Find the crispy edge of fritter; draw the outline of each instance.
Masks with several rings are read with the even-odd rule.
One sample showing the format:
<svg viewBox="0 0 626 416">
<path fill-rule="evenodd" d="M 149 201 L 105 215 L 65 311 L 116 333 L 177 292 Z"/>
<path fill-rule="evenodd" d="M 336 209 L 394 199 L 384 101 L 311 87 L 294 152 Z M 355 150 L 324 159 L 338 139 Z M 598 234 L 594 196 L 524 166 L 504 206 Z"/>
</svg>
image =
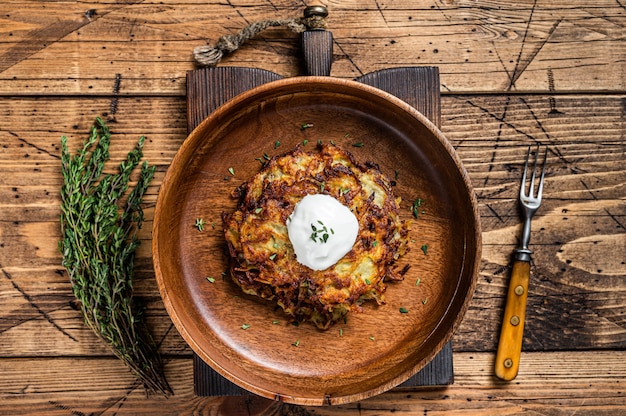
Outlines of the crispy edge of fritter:
<svg viewBox="0 0 626 416">
<path fill-rule="evenodd" d="M 359 164 L 351 153 L 333 145 L 318 145 L 316 152 L 306 152 L 300 145 L 291 151 L 275 156 L 268 161 L 255 176 L 238 187 L 232 195 L 240 199 L 233 213 L 223 213 L 224 230 L 228 248 L 229 268 L 232 279 L 245 293 L 276 302 L 286 313 L 298 321 L 311 321 L 321 330 L 344 318 L 349 311 L 360 311 L 362 302 L 372 299 L 383 305 L 386 287 L 383 282 L 389 280 L 402 280 L 403 271 L 396 271 L 396 262 L 407 250 L 409 222 L 401 220 L 399 214 L 399 198 L 394 197 L 391 183 L 375 163 Z M 291 265 L 285 269 L 293 275 L 297 275 L 297 279 L 281 279 L 276 269 L 276 261 L 268 256 L 259 258 L 246 258 L 240 232 L 245 221 L 259 210 L 264 211 L 268 202 L 277 199 L 285 204 L 277 209 L 281 214 L 271 220 L 283 224 L 299 199 L 309 193 L 329 193 L 333 186 L 330 179 L 349 174 L 359 185 L 358 190 L 353 189 L 340 193 L 347 206 L 366 208 L 364 212 L 356 212 L 360 225 L 356 246 L 343 258 L 349 263 L 374 249 L 377 254 L 375 261 L 368 257 L 377 269 L 373 279 L 366 284 L 353 285 L 354 275 L 344 276 L 350 280 L 345 291 L 346 282 L 340 282 L 341 277 L 325 271 L 314 271 L 298 263 L 292 248 L 283 251 L 293 256 L 286 260 Z M 370 194 L 366 200 L 361 193 L 364 175 L 371 180 L 371 185 L 382 189 L 384 194 L 382 207 L 374 203 L 375 193 Z M 288 174 L 293 180 L 288 187 L 279 181 L 283 176 L 268 178 L 268 176 Z M 303 160 L 315 161 L 320 158 L 323 163 L 307 164 L 304 169 L 292 160 Z M 381 230 L 384 237 L 383 243 L 373 247 Z M 291 188 L 299 183 L 298 193 L 289 195 L 287 188 Z M 338 294 L 347 292 L 347 296 L 332 296 Z M 287 203 L 284 195 L 294 200 Z M 271 278 L 260 278 L 269 273 Z M 335 271 L 336 266 L 329 270 Z"/>
</svg>

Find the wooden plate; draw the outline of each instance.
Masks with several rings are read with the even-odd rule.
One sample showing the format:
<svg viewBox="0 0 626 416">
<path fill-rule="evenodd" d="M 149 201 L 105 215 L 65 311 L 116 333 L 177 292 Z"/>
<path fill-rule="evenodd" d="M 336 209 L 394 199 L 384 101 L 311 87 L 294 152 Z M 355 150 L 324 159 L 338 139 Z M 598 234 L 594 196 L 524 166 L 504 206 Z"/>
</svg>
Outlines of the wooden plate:
<svg viewBox="0 0 626 416">
<path fill-rule="evenodd" d="M 217 109 L 192 132 L 175 156 L 160 189 L 153 226 L 153 255 L 157 282 L 166 308 L 181 335 L 202 359 L 226 378 L 260 396 L 303 405 L 339 404 L 363 399 L 395 387 L 423 368 L 442 348 L 459 325 L 473 293 L 480 261 L 481 237 L 476 201 L 468 176 L 450 144 L 430 121 L 404 102 L 380 90 L 356 82 L 325 77 L 295 77 L 272 82 L 246 92 Z M 224 273 L 227 268 L 221 213 L 234 210 L 237 202 L 230 193 L 260 169 L 259 158 L 286 152 L 305 141 L 312 150 L 318 140 L 337 143 L 362 161 L 373 161 L 396 183 L 395 194 L 402 197 L 402 216 L 412 220 L 410 252 L 399 263 L 411 265 L 402 282 L 388 283 L 385 306 L 366 302 L 362 313 L 349 313 L 347 321 L 322 332 L 309 324 L 291 325 L 283 312 L 270 303 L 243 295 Z M 423 200 L 417 219 L 413 218 L 410 207 L 417 198 Z M 206 222 L 202 232 L 195 225 L 198 218 Z"/>
</svg>

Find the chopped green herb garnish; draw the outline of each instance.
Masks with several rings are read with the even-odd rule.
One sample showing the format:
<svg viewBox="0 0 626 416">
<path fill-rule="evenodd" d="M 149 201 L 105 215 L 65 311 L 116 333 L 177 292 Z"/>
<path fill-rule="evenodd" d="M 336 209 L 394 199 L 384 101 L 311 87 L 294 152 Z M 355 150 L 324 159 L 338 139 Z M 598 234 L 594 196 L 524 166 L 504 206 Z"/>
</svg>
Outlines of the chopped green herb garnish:
<svg viewBox="0 0 626 416">
<path fill-rule="evenodd" d="M 245 330 L 249 329 L 251 325 L 247 324 L 244 324 L 240 327 L 244 330 Z"/>
<path fill-rule="evenodd" d="M 344 136 L 344 138 L 346 138 L 350 137 L 350 133 L 346 133 Z"/>
<path fill-rule="evenodd" d="M 322 182 L 320 186 L 320 193 L 323 192 L 324 192 L 325 186 L 325 182 Z"/>
<path fill-rule="evenodd" d="M 313 123 L 302 123 L 301 126 L 301 130 L 305 130 L 309 128 L 313 127 Z"/>
<path fill-rule="evenodd" d="M 234 170 L 234 168 L 230 167 L 229 166 L 228 171 L 233 177 L 235 175 Z"/>
<path fill-rule="evenodd" d="M 313 232 L 311 233 L 310 237 L 314 242 L 325 243 L 327 242 L 329 238 L 328 229 L 321 220 L 317 220 L 318 226 L 311 224 L 311 228 Z M 334 234 L 334 232 L 331 228 L 331 233 Z"/>
<path fill-rule="evenodd" d="M 260 208 L 256 208 L 254 212 L 257 214 L 261 213 L 263 209 L 262 207 L 258 207 Z"/>
<path fill-rule="evenodd" d="M 194 225 L 199 231 L 203 231 L 204 229 L 205 221 L 201 218 L 196 218 Z"/>
<path fill-rule="evenodd" d="M 378 242 L 376 239 L 372 244 L 373 247 L 377 247 L 378 243 Z"/>
<path fill-rule="evenodd" d="M 428 299 L 428 297 L 427 297 L 421 302 L 425 305 L 427 303 Z"/>
<path fill-rule="evenodd" d="M 355 147 L 364 147 L 364 143 L 360 142 L 355 142 L 357 143 L 353 143 L 352 146 Z"/>
<path fill-rule="evenodd" d="M 410 209 L 412 213 L 415 218 L 418 218 L 419 212 L 419 208 L 423 202 L 423 200 L 419 198 L 417 198 L 413 203 Z"/>
<path fill-rule="evenodd" d="M 421 280 L 421 278 L 418 278 L 416 281 L 415 285 L 418 286 L 420 284 Z"/>
<path fill-rule="evenodd" d="M 274 147 L 276 150 L 279 146 L 280 148 L 281 142 L 277 140 L 276 142 L 275 140 Z"/>
<path fill-rule="evenodd" d="M 428 246 L 427 244 L 423 244 L 421 247 L 421 249 L 425 255 L 427 254 L 428 250 Z"/>
<path fill-rule="evenodd" d="M 270 255 L 269 258 L 270 260 L 274 261 L 277 255 L 277 253 L 274 253 Z"/>
<path fill-rule="evenodd" d="M 376 340 L 375 339 L 375 337 L 373 336 L 369 336 L 369 339 L 372 341 Z"/>
<path fill-rule="evenodd" d="M 306 139 L 304 139 L 302 143 L 303 143 L 303 146 L 306 146 L 308 144 L 308 140 Z"/>
<path fill-rule="evenodd" d="M 280 322 L 277 320 L 273 320 L 272 323 L 274 325 L 278 324 Z"/>
<path fill-rule="evenodd" d="M 214 283 L 215 282 L 215 278 L 211 277 L 207 277 L 206 279 L 211 283 Z"/>
<path fill-rule="evenodd" d="M 372 284 L 371 283 L 370 279 L 366 278 L 365 281 L 366 284 L 368 285 Z"/>
<path fill-rule="evenodd" d="M 339 336 L 342 337 L 343 335 L 343 328 L 340 328 L 339 331 Z"/>
<path fill-rule="evenodd" d="M 297 339 L 295 342 L 290 345 L 297 347 L 298 347 L 300 343 L 299 339 L 298 341 Z"/>
<path fill-rule="evenodd" d="M 408 309 L 407 309 L 404 307 L 400 307 L 399 309 L 400 313 L 405 314 L 407 314 L 409 312 Z"/>
</svg>

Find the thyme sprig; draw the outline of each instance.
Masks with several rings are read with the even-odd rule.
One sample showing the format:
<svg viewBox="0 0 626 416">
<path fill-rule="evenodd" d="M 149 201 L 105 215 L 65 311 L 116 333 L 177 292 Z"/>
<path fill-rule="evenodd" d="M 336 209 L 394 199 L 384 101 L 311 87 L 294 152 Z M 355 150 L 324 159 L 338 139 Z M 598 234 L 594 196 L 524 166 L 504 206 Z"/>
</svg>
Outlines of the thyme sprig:
<svg viewBox="0 0 626 416">
<path fill-rule="evenodd" d="M 105 162 L 109 159 L 110 131 L 102 119 L 97 118 L 89 136 L 83 143 L 74 156 L 70 155 L 66 137 L 61 137 L 63 185 L 61 189 L 61 222 L 62 240 L 58 243 L 63 257 L 62 263 L 69 275 L 73 291 L 87 326 L 91 328 L 131 370 L 144 385 L 147 391 L 168 394 L 172 391 L 164 375 L 161 361 L 155 344 L 145 324 L 142 307 L 133 295 L 133 271 L 135 252 L 140 243 L 137 233 L 143 223 L 142 199 L 155 172 L 155 167 L 151 167 L 145 162 L 141 165 L 139 177 L 133 189 L 128 193 L 130 179 L 143 154 L 144 137 L 140 138 L 136 146 L 119 166 L 118 173 L 104 173 Z"/>
</svg>

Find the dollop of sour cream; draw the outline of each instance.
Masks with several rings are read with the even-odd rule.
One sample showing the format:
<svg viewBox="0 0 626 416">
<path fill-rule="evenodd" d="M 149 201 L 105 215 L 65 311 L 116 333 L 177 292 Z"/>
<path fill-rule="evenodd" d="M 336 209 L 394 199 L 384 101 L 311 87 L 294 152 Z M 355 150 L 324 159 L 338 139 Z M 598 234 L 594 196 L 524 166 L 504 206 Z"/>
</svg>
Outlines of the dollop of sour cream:
<svg viewBox="0 0 626 416">
<path fill-rule="evenodd" d="M 314 270 L 324 270 L 333 265 L 352 249 L 357 237 L 359 228 L 358 221 L 350 209 L 331 196 L 324 194 L 314 194 L 306 196 L 297 204 L 286 222 L 289 238 L 293 246 L 298 262 Z"/>
</svg>

